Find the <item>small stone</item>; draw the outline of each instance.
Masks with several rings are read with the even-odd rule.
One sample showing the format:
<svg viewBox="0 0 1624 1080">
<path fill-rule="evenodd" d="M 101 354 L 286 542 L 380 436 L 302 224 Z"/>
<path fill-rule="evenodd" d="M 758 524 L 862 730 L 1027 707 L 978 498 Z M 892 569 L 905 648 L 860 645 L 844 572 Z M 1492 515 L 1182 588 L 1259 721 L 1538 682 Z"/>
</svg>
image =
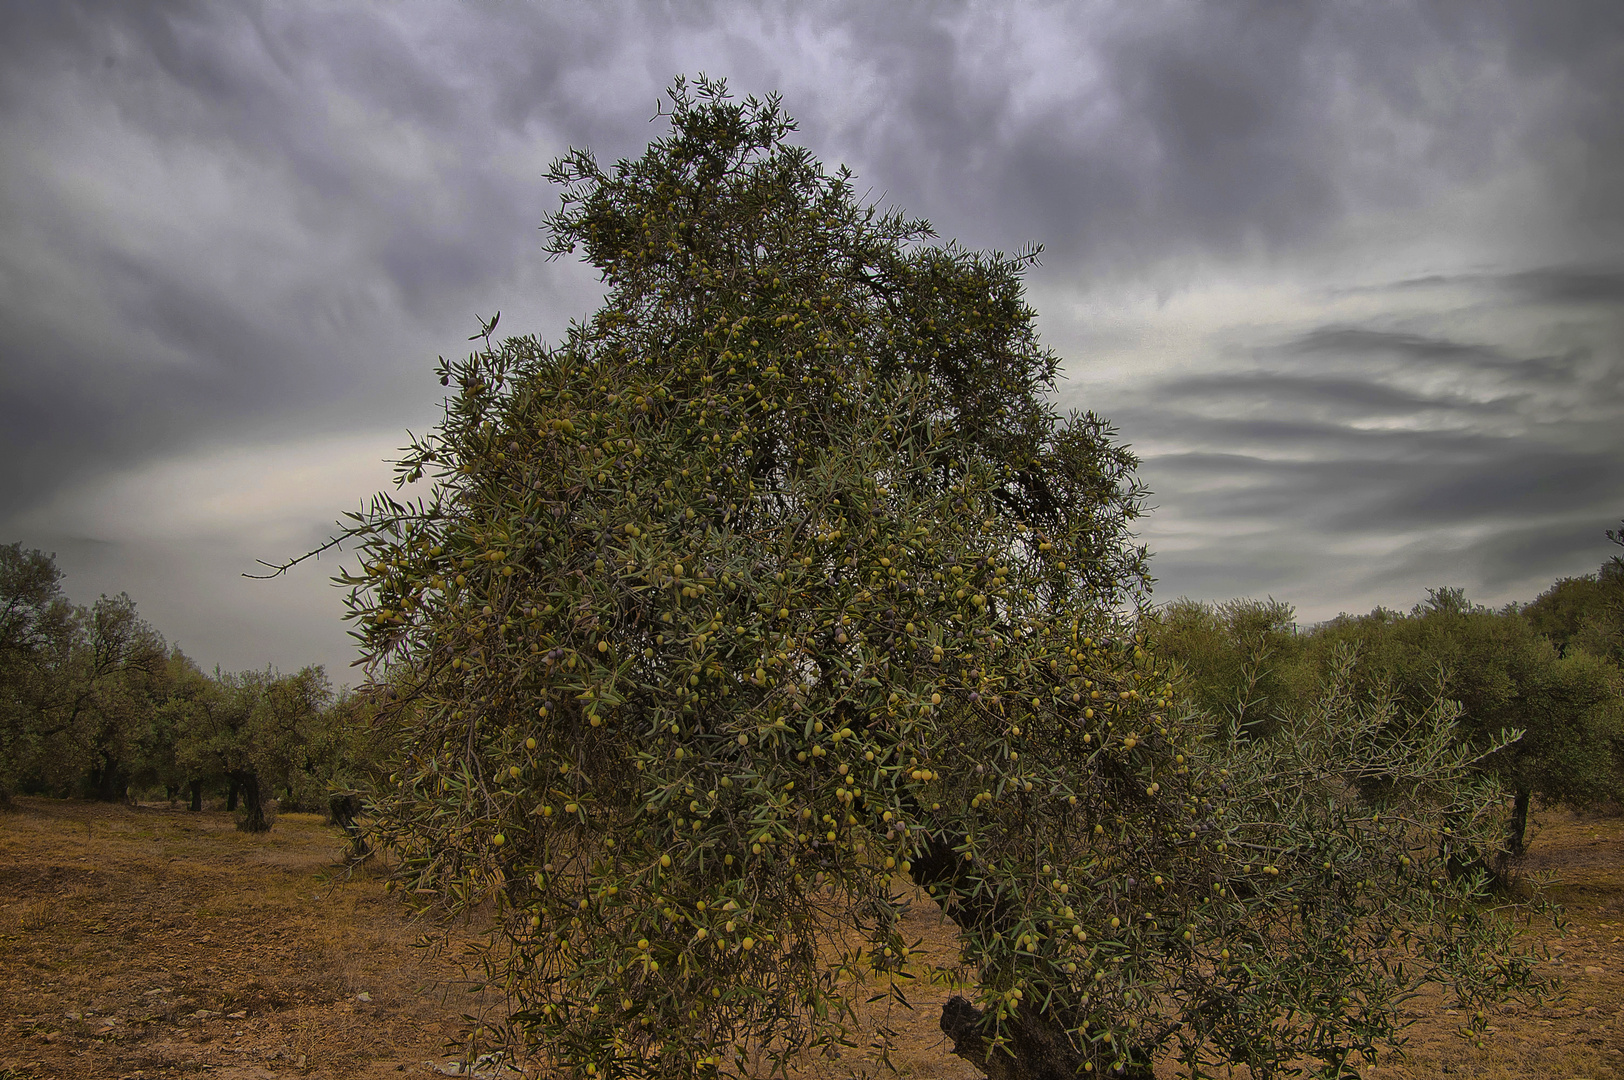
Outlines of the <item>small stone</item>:
<svg viewBox="0 0 1624 1080">
<path fill-rule="evenodd" d="M 355 995 L 357 1000 L 363 1002 L 370 1002 L 372 998 L 371 994 L 365 990 Z"/>
</svg>

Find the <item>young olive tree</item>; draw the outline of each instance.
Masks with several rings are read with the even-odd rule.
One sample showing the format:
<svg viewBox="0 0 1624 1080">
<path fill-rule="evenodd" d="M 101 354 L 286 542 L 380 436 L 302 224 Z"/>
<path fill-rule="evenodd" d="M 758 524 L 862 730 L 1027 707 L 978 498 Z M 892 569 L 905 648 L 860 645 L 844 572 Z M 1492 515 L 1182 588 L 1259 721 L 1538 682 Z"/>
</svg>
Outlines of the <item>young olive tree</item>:
<svg viewBox="0 0 1624 1080">
<path fill-rule="evenodd" d="M 848 181 L 784 140 L 794 128 L 774 99 L 735 101 L 705 79 L 671 91 L 670 134 L 608 172 L 577 151 L 554 166 L 564 205 L 548 222 L 554 254 L 583 249 L 608 286 L 603 308 L 553 347 L 483 329 L 484 349 L 439 371 L 453 391 L 440 427 L 405 451 L 401 483 L 433 477 L 433 493 L 413 504 L 380 495 L 344 535 L 362 544 L 350 603 L 358 637 L 397 693 L 383 709 L 405 748 L 375 804 L 378 838 L 401 853 L 402 886 L 457 911 L 495 900 L 499 934 L 486 961 L 514 1007 L 505 1033 L 573 1075 L 660 1077 L 747 1073 L 846 1037 L 859 976 L 885 978 L 907 966 L 896 880 L 925 886 L 956 922 L 977 990 L 946 1005 L 942 1022 L 965 1056 L 993 1075 L 1141 1074 L 1167 1048 L 1270 1066 L 1303 1055 L 1339 1060 L 1390 1030 L 1380 990 L 1412 976 L 1372 974 L 1368 940 L 1344 933 L 1330 965 L 1317 918 L 1406 918 L 1438 935 L 1439 957 L 1473 963 L 1456 884 L 1402 867 L 1392 846 L 1356 850 L 1232 813 L 1233 785 L 1184 732 L 1161 664 L 1134 639 L 1129 616 L 1146 589 L 1145 557 L 1127 529 L 1142 509 L 1134 459 L 1095 414 L 1057 415 L 1049 403 L 1059 361 L 1037 342 L 1020 275 L 1032 260 L 931 245 L 929 226 L 862 205 Z M 1393 828 L 1426 832 L 1435 799 Z M 1248 949 L 1282 958 L 1253 975 Z"/>
</svg>

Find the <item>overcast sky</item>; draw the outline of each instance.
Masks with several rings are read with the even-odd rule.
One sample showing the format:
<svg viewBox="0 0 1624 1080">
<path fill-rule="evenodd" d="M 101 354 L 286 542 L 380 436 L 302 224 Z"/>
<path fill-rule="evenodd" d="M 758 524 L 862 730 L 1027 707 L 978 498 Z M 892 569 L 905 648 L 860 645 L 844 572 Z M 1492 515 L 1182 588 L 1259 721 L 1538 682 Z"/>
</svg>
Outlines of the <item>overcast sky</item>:
<svg viewBox="0 0 1624 1080">
<path fill-rule="evenodd" d="M 1067 359 L 1059 404 L 1104 412 L 1140 455 L 1156 509 L 1143 524 L 1161 599 L 1271 595 L 1294 604 L 1302 621 L 1415 603 L 1430 585 L 1457 585 L 1486 604 L 1530 599 L 1558 576 L 1592 571 L 1614 552 L 1602 533 L 1624 516 L 1624 2 L 1110 2 L 769 4 L 576 2 L 0 3 L 0 540 L 55 552 L 75 601 L 127 590 L 154 625 L 207 667 L 325 664 L 339 681 L 354 681 L 330 557 L 271 583 L 243 580 L 256 561 L 301 554 L 390 477 L 384 458 L 437 416 L 436 355 L 466 352 L 476 315 L 502 311 L 501 330 L 553 339 L 601 297 L 595 276 L 575 262 L 546 262 L 538 225 L 558 201 L 542 174 L 571 145 L 629 157 L 662 132 L 654 104 L 675 74 L 724 76 L 739 94 L 781 91 L 807 147 L 858 172 L 858 190 L 974 247 L 1046 246 L 1028 285 L 1044 340 Z"/>
</svg>

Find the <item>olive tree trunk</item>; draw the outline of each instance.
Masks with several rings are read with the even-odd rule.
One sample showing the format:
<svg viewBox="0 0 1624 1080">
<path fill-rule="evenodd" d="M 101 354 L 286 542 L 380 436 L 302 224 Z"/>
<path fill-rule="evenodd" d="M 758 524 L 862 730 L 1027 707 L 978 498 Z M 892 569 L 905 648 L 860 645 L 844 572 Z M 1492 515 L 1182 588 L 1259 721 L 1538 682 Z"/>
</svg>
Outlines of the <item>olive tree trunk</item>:
<svg viewBox="0 0 1624 1080">
<path fill-rule="evenodd" d="M 88 778 L 91 798 L 101 802 L 129 802 L 129 772 L 119 764 L 104 757 L 100 765 L 90 770 Z"/>
<path fill-rule="evenodd" d="M 237 825 L 238 830 L 253 833 L 269 832 L 271 826 L 264 809 L 264 799 L 262 786 L 257 774 L 251 771 L 232 774 L 232 783 L 240 789 L 244 811 Z"/>
<path fill-rule="evenodd" d="M 960 995 L 946 1001 L 938 1024 L 954 1043 L 953 1052 L 992 1080 L 1071 1080 L 1084 1075 L 1085 1058 L 1076 1051 L 1063 1027 L 1022 1004 L 1003 1026 L 1008 1039 L 1002 1048 L 993 1048 L 977 1028 L 984 1013 Z M 951 845 L 937 840 L 912 864 L 911 878 L 934 895 L 945 899 L 944 908 L 962 926 L 974 926 L 982 930 L 1008 929 L 1014 921 L 998 906 L 960 880 L 962 863 Z M 1110 1075 L 1123 1080 L 1155 1080 L 1150 1062 L 1130 1049 L 1125 1070 Z"/>
<path fill-rule="evenodd" d="M 350 856 L 355 859 L 362 859 L 371 852 L 357 819 L 362 809 L 361 797 L 354 792 L 347 793 L 333 793 L 329 800 L 329 810 L 333 823 L 343 829 L 349 841 Z"/>
<path fill-rule="evenodd" d="M 1519 787 L 1514 793 L 1513 806 L 1507 834 L 1507 852 L 1513 858 L 1519 858 L 1526 852 L 1526 831 L 1531 794 L 1528 789 Z"/>
</svg>

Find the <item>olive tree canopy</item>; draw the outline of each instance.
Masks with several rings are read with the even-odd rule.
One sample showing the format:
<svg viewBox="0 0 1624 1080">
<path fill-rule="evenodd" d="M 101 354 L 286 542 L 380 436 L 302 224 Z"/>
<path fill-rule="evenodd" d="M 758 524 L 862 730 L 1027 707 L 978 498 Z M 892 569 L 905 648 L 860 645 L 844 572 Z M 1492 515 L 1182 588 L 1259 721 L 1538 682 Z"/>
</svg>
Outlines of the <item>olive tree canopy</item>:
<svg viewBox="0 0 1624 1080">
<path fill-rule="evenodd" d="M 770 1059 L 841 1040 L 858 977 L 882 979 L 907 965 L 896 879 L 927 886 L 956 922 L 978 988 L 943 1012 L 962 1053 L 988 1069 L 988 1050 L 1079 1071 L 1142 1070 L 1161 1047 L 1267 1063 L 1307 1054 L 1337 1059 L 1392 1030 L 1397 1010 L 1355 939 L 1307 927 L 1289 890 L 1322 880 L 1320 919 L 1354 925 L 1379 891 L 1430 890 L 1386 851 L 1339 850 L 1296 850 L 1323 821 L 1254 830 L 1226 810 L 1229 779 L 1185 737 L 1163 668 L 1132 636 L 1130 615 L 1147 588 L 1145 555 L 1128 530 L 1143 502 L 1133 459 L 1101 417 L 1053 410 L 1057 357 L 1039 344 L 1020 280 L 1036 251 L 1009 257 L 932 244 L 929 226 L 860 202 L 844 169 L 830 176 L 790 135 L 777 99 L 733 101 L 716 82 L 673 88 L 669 135 L 608 172 L 579 150 L 554 166 L 564 205 L 547 223 L 553 253 L 583 252 L 607 285 L 604 305 L 554 346 L 482 327 L 483 349 L 439 370 L 452 391 L 441 426 L 405 451 L 400 481 L 433 477 L 432 495 L 415 504 L 380 495 L 346 534 L 364 544 L 350 603 L 360 642 L 395 694 L 384 710 L 406 749 L 373 807 L 410 892 L 462 910 L 494 898 L 500 918 L 489 970 L 514 1003 L 508 1033 L 580 1076 L 680 1076 L 765 1070 Z M 1411 790 L 1448 779 L 1447 754 Z"/>
</svg>

